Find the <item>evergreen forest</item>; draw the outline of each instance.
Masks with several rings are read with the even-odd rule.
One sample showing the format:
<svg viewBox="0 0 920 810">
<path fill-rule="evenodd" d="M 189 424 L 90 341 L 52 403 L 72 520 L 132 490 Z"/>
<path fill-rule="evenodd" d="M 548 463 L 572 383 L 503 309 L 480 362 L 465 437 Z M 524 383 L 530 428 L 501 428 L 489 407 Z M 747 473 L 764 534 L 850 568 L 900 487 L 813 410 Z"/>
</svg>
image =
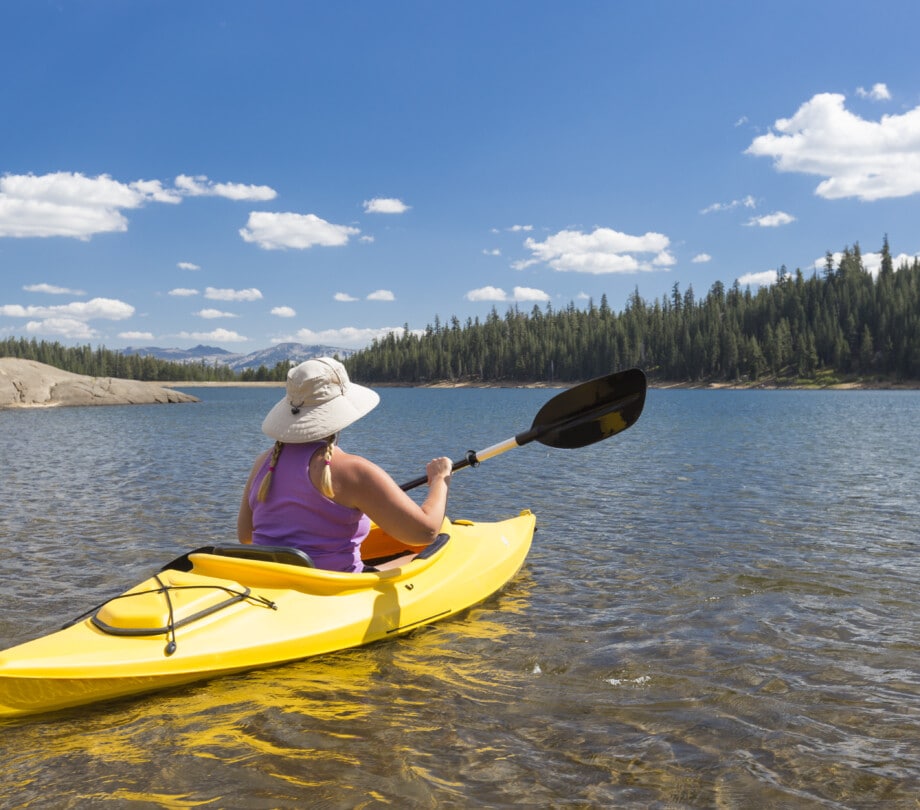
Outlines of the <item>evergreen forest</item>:
<svg viewBox="0 0 920 810">
<path fill-rule="evenodd" d="M 492 384 L 561 383 L 583 380 L 633 366 L 643 368 L 653 383 L 828 384 L 857 380 L 870 384 L 920 382 L 920 258 L 894 266 L 886 236 L 877 276 L 865 270 L 859 245 L 844 250 L 838 263 L 828 252 L 823 270 L 809 276 L 780 269 L 777 283 L 756 290 L 715 283 L 703 297 L 675 283 L 669 296 L 647 303 L 636 288 L 620 314 L 612 311 L 605 296 L 580 310 L 573 303 L 555 312 L 550 305 L 524 312 L 514 306 L 501 315 L 494 307 L 485 320 L 452 318 L 444 325 L 437 316 L 420 336 L 407 328 L 377 341 L 343 361 L 354 379 L 365 383 L 422 384 L 447 381 Z M 221 365 L 179 363 L 87 346 L 67 347 L 55 342 L 8 338 L 0 341 L 0 355 L 31 359 L 80 374 L 152 381 L 227 382 L 284 381 L 288 364 L 238 372 Z"/>
<path fill-rule="evenodd" d="M 800 270 L 790 273 L 781 267 L 776 284 L 759 288 L 757 292 L 716 282 L 704 296 L 697 297 L 691 285 L 683 293 L 675 282 L 671 294 L 649 304 L 635 291 L 620 314 L 613 313 L 605 297 L 581 310 L 572 304 L 560 311 L 535 306 L 528 314 L 512 307 L 502 316 L 494 308 L 487 318 L 441 324 L 438 319 L 420 337 L 407 329 L 400 335 L 392 334 L 347 359 L 346 364 L 353 378 L 368 382 L 412 384 L 446 380 L 519 383 L 578 381 L 633 366 L 642 367 L 653 382 L 695 383 L 720 382 L 755 384 L 767 380 L 781 384 L 829 384 L 856 379 L 868 382 L 920 381 L 920 258 L 895 268 L 886 236 L 877 277 L 865 270 L 859 245 L 845 248 L 837 265 L 829 251 L 822 271 L 806 278 Z"/>
</svg>

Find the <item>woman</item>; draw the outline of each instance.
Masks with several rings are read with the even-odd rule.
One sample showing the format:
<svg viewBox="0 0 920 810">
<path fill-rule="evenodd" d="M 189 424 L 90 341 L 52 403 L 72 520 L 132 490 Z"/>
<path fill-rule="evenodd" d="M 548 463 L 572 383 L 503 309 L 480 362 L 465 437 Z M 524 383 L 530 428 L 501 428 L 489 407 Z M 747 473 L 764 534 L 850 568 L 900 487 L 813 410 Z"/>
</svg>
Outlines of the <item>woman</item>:
<svg viewBox="0 0 920 810">
<path fill-rule="evenodd" d="M 369 531 L 371 520 L 396 539 L 413 546 L 427 545 L 437 537 L 444 519 L 452 466 L 451 460 L 443 456 L 427 463 L 428 495 L 420 506 L 379 467 L 366 459 L 343 451 L 336 442 L 340 431 L 371 411 L 380 401 L 375 391 L 351 382 L 343 365 L 333 358 L 310 359 L 288 371 L 285 396 L 267 415 L 261 428 L 276 444 L 257 458 L 246 485 L 238 516 L 238 536 L 241 543 L 291 546 L 305 551 L 320 569 L 357 572 L 365 571 L 359 548 Z"/>
</svg>

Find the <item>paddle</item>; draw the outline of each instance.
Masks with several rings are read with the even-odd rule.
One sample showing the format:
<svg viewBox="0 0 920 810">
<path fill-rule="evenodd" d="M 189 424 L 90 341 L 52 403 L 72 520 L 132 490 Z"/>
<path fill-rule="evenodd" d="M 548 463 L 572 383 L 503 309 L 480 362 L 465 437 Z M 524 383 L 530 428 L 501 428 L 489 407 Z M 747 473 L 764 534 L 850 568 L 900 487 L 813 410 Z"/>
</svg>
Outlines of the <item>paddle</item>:
<svg viewBox="0 0 920 810">
<path fill-rule="evenodd" d="M 509 439 L 479 451 L 468 451 L 466 457 L 453 463 L 452 467 L 454 471 L 470 466 L 477 466 L 483 461 L 536 440 L 549 447 L 575 449 L 598 442 L 626 429 L 636 422 L 643 409 L 646 392 L 646 377 L 640 369 L 634 368 L 593 379 L 566 390 L 549 400 L 539 411 L 529 429 Z M 427 483 L 427 477 L 423 476 L 400 486 L 405 492 Z"/>
</svg>

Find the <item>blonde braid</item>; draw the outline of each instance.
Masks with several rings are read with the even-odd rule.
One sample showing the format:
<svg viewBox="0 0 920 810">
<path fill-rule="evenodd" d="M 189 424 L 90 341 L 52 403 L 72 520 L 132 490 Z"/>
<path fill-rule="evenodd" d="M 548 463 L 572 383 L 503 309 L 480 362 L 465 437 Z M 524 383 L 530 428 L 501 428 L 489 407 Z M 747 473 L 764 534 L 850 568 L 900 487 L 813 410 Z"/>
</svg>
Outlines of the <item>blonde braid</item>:
<svg viewBox="0 0 920 810">
<path fill-rule="evenodd" d="M 268 470 L 261 483 L 257 496 L 258 502 L 264 502 L 267 497 L 271 482 L 271 479 L 281 452 L 283 448 L 283 443 L 277 440 L 274 446 L 269 464 Z"/>
<path fill-rule="evenodd" d="M 320 490 L 323 495 L 330 499 L 334 498 L 334 491 L 332 483 L 331 468 L 331 464 L 334 448 L 336 441 L 336 436 L 334 435 L 327 438 L 326 443 L 326 448 L 324 454 L 324 465 L 322 473 Z"/>
</svg>

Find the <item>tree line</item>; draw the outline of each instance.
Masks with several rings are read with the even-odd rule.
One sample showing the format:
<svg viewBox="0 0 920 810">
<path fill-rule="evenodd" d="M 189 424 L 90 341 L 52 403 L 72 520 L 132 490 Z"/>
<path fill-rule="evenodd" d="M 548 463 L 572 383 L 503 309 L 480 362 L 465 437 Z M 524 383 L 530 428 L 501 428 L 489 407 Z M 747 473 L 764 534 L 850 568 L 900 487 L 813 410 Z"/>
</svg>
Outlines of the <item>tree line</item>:
<svg viewBox="0 0 920 810">
<path fill-rule="evenodd" d="M 201 362 L 185 363 L 163 360 L 156 357 L 122 353 L 102 347 L 94 349 L 90 346 L 67 347 L 58 342 L 27 340 L 23 338 L 8 338 L 0 342 L 0 356 L 13 357 L 36 361 L 78 374 L 97 377 L 110 377 L 146 381 L 173 382 L 177 381 L 204 382 L 284 381 L 289 367 L 288 363 L 279 363 L 270 369 L 263 365 L 255 369 L 246 369 L 239 373 L 226 366 Z"/>
<path fill-rule="evenodd" d="M 753 292 L 735 282 L 729 289 L 717 281 L 703 297 L 697 297 L 691 285 L 683 293 L 676 282 L 669 296 L 647 303 L 636 288 L 620 314 L 611 309 L 605 296 L 580 310 L 572 303 L 562 310 L 535 306 L 528 314 L 513 306 L 502 315 L 494 308 L 484 320 L 468 318 L 463 325 L 455 315 L 444 325 L 437 316 L 420 336 L 408 329 L 387 335 L 344 361 L 352 377 L 363 382 L 417 384 L 439 381 L 467 381 L 488 383 L 561 382 L 577 381 L 633 366 L 642 367 L 652 380 L 680 382 L 726 381 L 755 383 L 766 378 L 803 382 L 820 378 L 825 382 L 856 377 L 895 381 L 920 381 L 920 258 L 895 268 L 885 236 L 878 275 L 866 271 L 859 245 L 845 248 L 837 263 L 829 251 L 823 269 L 806 278 L 800 269 L 791 274 L 781 267 L 776 283 Z M 31 359 L 80 374 L 152 381 L 284 381 L 289 363 L 237 372 L 226 366 L 203 363 L 181 363 L 86 346 L 66 347 L 57 342 L 9 338 L 0 342 L 0 355 Z"/>
<path fill-rule="evenodd" d="M 920 379 L 920 260 L 905 262 L 895 269 L 886 235 L 881 252 L 881 265 L 876 277 L 865 269 L 859 244 L 844 249 L 838 263 L 828 251 L 823 270 L 806 278 L 800 269 L 791 274 L 782 266 L 776 283 L 753 292 L 736 282 L 728 289 L 718 281 L 699 299 L 690 285 L 683 293 L 676 282 L 670 294 L 650 303 L 641 298 L 637 288 L 620 314 L 613 313 L 604 294 L 598 307 L 591 301 L 585 310 L 571 305 L 560 311 L 536 306 L 528 313 L 510 307 L 502 317 L 494 307 L 484 321 L 468 318 L 463 325 L 455 316 L 445 325 L 437 318 L 420 336 L 408 330 L 382 338 L 345 360 L 351 376 L 362 381 L 414 384 L 440 380 L 498 382 L 577 381 L 631 366 L 643 367 L 653 380 L 683 382 L 723 381 L 752 383 L 771 377 L 794 382 L 859 377 L 898 381 Z"/>
</svg>

